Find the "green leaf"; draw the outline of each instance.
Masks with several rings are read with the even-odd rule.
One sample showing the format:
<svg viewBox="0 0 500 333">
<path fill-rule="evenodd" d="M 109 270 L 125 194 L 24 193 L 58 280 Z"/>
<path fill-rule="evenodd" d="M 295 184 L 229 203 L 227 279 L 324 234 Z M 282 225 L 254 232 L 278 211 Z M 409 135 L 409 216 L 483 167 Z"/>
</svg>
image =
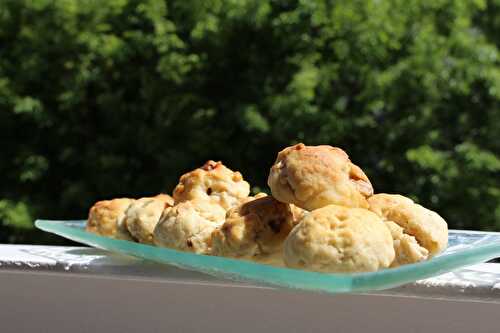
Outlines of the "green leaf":
<svg viewBox="0 0 500 333">
<path fill-rule="evenodd" d="M 12 227 L 23 229 L 32 229 L 33 227 L 32 218 L 29 211 L 28 206 L 23 202 L 15 202 L 8 200 L 4 199 L 0 199 L 0 224 Z"/>
</svg>

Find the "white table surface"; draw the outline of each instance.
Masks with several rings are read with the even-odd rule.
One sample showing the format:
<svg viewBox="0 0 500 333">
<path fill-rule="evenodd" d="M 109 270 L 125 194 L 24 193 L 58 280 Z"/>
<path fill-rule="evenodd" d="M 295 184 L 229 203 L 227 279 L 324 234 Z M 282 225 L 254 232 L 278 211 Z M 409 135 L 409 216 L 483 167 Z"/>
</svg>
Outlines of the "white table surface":
<svg viewBox="0 0 500 333">
<path fill-rule="evenodd" d="M 451 273 L 420 281 L 397 288 L 368 294 L 321 294 L 234 282 L 122 255 L 113 254 L 93 248 L 16 245 L 0 245 L 0 332 L 48 332 L 52 333 L 67 332 L 142 332 L 274 332 L 441 332 L 500 332 L 500 264 L 487 263 L 476 265 Z"/>
</svg>

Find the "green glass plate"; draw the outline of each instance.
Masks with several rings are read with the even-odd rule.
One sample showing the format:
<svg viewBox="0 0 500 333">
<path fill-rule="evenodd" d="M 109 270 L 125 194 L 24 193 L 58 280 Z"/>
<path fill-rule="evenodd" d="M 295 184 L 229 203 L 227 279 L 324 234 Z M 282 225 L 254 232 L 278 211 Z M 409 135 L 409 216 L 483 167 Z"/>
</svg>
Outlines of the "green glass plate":
<svg viewBox="0 0 500 333">
<path fill-rule="evenodd" d="M 245 261 L 212 256 L 201 255 L 141 244 L 123 240 L 118 240 L 99 236 L 85 231 L 85 221 L 62 221 L 36 220 L 35 225 L 40 229 L 91 246 L 111 251 L 130 255 L 191 270 L 199 271 L 222 278 L 244 281 L 248 281 L 283 287 L 333 293 L 358 292 L 391 288 L 421 279 L 448 272 L 466 266 L 486 261 L 500 255 L 500 233 L 456 231 L 451 230 L 449 234 L 449 247 L 445 252 L 427 261 L 369 273 L 339 274 L 317 273 L 285 268 L 274 267 Z"/>
</svg>

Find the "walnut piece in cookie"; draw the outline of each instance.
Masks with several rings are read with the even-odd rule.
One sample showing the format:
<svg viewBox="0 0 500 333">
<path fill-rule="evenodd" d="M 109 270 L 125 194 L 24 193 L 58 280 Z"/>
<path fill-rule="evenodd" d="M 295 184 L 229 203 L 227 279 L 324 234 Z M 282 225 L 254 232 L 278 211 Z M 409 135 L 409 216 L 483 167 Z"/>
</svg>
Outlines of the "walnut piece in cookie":
<svg viewBox="0 0 500 333">
<path fill-rule="evenodd" d="M 369 198 L 370 209 L 385 220 L 393 222 L 402 228 L 402 232 L 407 235 L 415 238 L 419 245 L 424 248 L 429 252 L 429 258 L 441 252 L 447 247 L 448 239 L 448 229 L 446 221 L 435 212 L 415 203 L 410 199 L 401 195 L 380 193 Z"/>
<path fill-rule="evenodd" d="M 135 200 L 127 198 L 118 198 L 116 199 L 99 201 L 92 206 L 89 212 L 86 228 L 87 231 L 108 237 L 126 240 L 133 240 L 124 223 L 125 212 L 130 205 Z"/>
<path fill-rule="evenodd" d="M 241 173 L 232 171 L 220 162 L 208 161 L 200 168 L 196 169 L 181 176 L 179 183 L 174 190 L 173 196 L 176 204 L 186 201 L 196 199 L 203 199 L 211 201 L 221 205 L 226 211 L 240 203 L 241 200 L 249 196 L 250 186 L 243 178 Z"/>
<path fill-rule="evenodd" d="M 270 196 L 265 196 L 244 203 L 228 211 L 223 225 L 215 230 L 212 235 L 212 254 L 220 256 L 232 257 L 271 263 L 282 264 L 282 249 L 284 241 L 287 236 L 293 228 L 293 214 L 289 205 L 278 201 Z"/>
<path fill-rule="evenodd" d="M 148 197 L 135 200 L 127 209 L 125 215 L 124 223 L 133 238 L 137 239 L 139 242 L 147 244 L 153 244 L 153 232 L 164 210 L 173 206 L 173 199 L 169 196 L 165 194 L 161 194 L 154 197 Z"/>
<path fill-rule="evenodd" d="M 270 171 L 268 183 L 274 197 L 278 200 L 286 203 L 290 203 L 307 210 L 312 210 L 332 204 L 350 207 L 368 208 L 367 198 L 373 194 L 373 188 L 368 178 L 361 169 L 350 161 L 348 156 L 342 149 L 326 145 L 314 146 L 307 146 L 301 143 L 284 149 L 279 153 L 276 160 Z"/>
<path fill-rule="evenodd" d="M 369 210 L 358 208 L 352 208 L 334 205 L 329 205 L 309 212 L 292 231 L 284 243 L 284 263 L 289 267 L 321 272 L 369 272 L 389 267 L 393 261 L 395 256 L 391 234 L 380 218 Z"/>
<path fill-rule="evenodd" d="M 226 211 L 218 204 L 208 200 L 200 199 L 189 200 L 178 204 L 169 209 L 165 210 L 153 232 L 154 242 L 156 245 L 199 254 L 210 254 L 211 250 L 211 233 L 224 222 Z"/>
</svg>

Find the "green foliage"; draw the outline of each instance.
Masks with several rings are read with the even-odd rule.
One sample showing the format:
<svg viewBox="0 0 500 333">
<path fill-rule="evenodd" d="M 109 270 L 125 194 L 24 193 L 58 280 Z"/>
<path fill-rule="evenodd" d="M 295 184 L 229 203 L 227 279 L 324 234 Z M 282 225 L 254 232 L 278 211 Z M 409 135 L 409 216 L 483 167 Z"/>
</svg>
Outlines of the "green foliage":
<svg viewBox="0 0 500 333">
<path fill-rule="evenodd" d="M 0 188 L 2 232 L 7 224 L 28 225 L 32 217 L 83 218 L 89 206 L 98 199 L 127 195 L 138 196 L 171 190 L 180 174 L 210 159 L 221 159 L 232 168 L 240 170 L 255 187 L 265 190 L 266 176 L 278 150 L 294 142 L 333 144 L 347 150 L 353 161 L 364 168 L 378 192 L 395 192 L 409 195 L 448 218 L 451 227 L 500 230 L 500 95 L 499 30 L 500 2 L 496 1 L 401 1 L 250 1 L 177 1 L 7 0 L 0 2 L 0 173 L 3 177 Z"/>
<path fill-rule="evenodd" d="M 0 200 L 0 221 L 3 221 L 3 225 L 24 229 L 28 229 L 32 227 L 31 221 L 31 217 L 28 210 L 28 207 L 23 202 L 14 203 L 8 200 Z"/>
</svg>

